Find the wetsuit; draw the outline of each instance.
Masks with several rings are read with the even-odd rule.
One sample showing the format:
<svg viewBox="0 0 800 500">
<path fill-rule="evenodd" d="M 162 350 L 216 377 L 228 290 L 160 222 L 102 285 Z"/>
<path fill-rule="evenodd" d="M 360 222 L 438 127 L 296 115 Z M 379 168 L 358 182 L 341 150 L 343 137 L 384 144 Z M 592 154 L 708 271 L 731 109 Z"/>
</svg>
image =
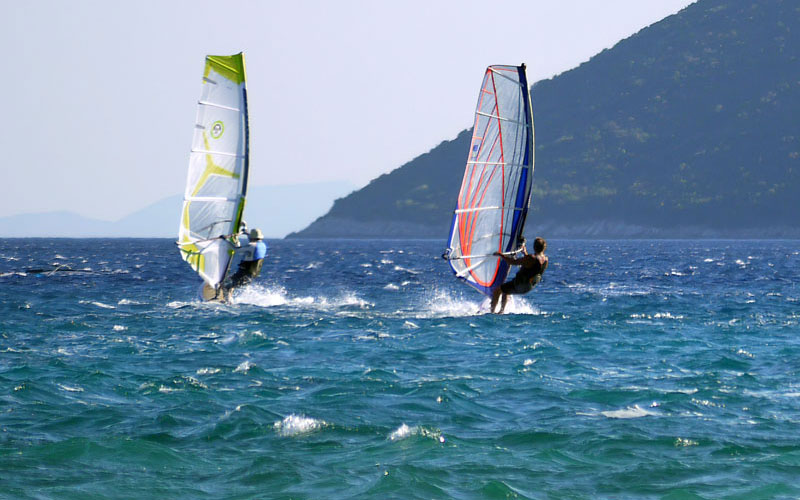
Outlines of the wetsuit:
<svg viewBox="0 0 800 500">
<path fill-rule="evenodd" d="M 517 273 L 514 279 L 501 285 L 501 289 L 504 294 L 524 294 L 532 290 L 533 287 L 541 281 L 543 272 L 547 265 L 547 260 L 543 265 L 538 259 L 533 256 L 534 265 L 530 267 L 522 267 Z"/>
<path fill-rule="evenodd" d="M 245 260 L 241 262 L 236 272 L 231 278 L 231 288 L 233 288 L 247 284 L 259 275 L 261 271 L 264 259 L 267 253 L 267 244 L 262 240 L 250 243 L 256 247 L 253 252 L 253 256 L 251 260 Z"/>
</svg>

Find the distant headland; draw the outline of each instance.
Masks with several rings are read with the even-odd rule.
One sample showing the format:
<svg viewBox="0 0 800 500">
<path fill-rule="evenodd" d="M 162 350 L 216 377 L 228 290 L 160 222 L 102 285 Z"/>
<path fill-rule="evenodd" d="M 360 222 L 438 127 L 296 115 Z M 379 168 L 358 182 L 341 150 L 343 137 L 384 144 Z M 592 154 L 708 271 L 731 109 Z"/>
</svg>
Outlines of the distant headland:
<svg viewBox="0 0 800 500">
<path fill-rule="evenodd" d="M 574 69 L 534 85 L 532 95 L 536 136 L 536 157 L 532 205 L 526 234 L 578 238 L 800 238 L 800 77 L 800 6 L 789 0 L 700 0 L 678 13 L 644 29 Z M 336 202 L 328 213 L 289 237 L 446 238 L 472 132 L 468 130 Z M 546 47 L 531 47 L 529 65 L 535 65 L 535 54 Z M 481 75 L 475 75 L 476 93 Z"/>
</svg>

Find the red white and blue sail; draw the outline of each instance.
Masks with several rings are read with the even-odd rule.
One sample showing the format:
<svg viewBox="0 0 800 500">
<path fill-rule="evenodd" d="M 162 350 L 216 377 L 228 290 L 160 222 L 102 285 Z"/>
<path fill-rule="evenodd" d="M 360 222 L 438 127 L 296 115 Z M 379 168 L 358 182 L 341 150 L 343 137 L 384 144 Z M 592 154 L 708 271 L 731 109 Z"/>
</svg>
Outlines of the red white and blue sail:
<svg viewBox="0 0 800 500">
<path fill-rule="evenodd" d="M 476 110 L 472 138 L 463 179 L 452 221 L 448 249 L 445 254 L 455 275 L 487 296 L 506 279 L 510 267 L 494 252 L 511 253 L 519 249 L 530 200 L 534 163 L 534 132 L 530 97 L 524 66 L 506 66 L 496 65 L 487 67 L 481 87 Z"/>
</svg>

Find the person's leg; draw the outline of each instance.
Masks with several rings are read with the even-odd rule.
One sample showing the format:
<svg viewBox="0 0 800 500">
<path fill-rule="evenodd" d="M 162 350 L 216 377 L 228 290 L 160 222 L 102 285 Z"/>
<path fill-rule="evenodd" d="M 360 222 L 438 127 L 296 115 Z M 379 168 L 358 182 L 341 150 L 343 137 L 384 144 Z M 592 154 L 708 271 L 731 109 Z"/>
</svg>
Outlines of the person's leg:
<svg viewBox="0 0 800 500">
<path fill-rule="evenodd" d="M 503 314 L 505 308 L 507 303 L 508 297 L 509 295 L 505 293 L 503 293 L 501 303 L 501 307 L 499 313 L 499 314 Z"/>
<path fill-rule="evenodd" d="M 492 295 L 491 302 L 490 310 L 493 314 L 495 312 L 495 308 L 497 304 L 499 297 L 502 292 L 501 288 L 499 287 L 494 290 Z"/>
</svg>

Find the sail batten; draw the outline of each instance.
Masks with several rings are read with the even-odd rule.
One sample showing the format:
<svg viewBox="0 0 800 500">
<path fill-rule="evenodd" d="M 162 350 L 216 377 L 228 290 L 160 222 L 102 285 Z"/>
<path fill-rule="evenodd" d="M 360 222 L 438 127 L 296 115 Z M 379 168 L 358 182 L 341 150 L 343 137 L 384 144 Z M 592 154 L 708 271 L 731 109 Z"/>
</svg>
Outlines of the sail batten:
<svg viewBox="0 0 800 500">
<path fill-rule="evenodd" d="M 205 101 L 198 101 L 198 104 L 217 108 L 221 109 L 225 109 L 236 112 L 240 112 L 240 109 L 211 102 Z"/>
<path fill-rule="evenodd" d="M 528 126 L 528 124 L 526 123 L 496 115 L 493 115 L 481 112 L 477 112 L 478 115 L 503 121 L 511 122 L 522 126 Z"/>
<path fill-rule="evenodd" d="M 489 66 L 485 72 L 476 107 L 473 133 L 461 187 L 453 214 L 448 249 L 445 255 L 455 275 L 487 296 L 504 281 L 510 267 L 495 252 L 507 254 L 519 249 L 530 200 L 534 153 L 533 146 L 533 121 L 527 82 L 524 66 Z"/>
<path fill-rule="evenodd" d="M 191 152 L 193 153 L 210 154 L 219 155 L 238 158 L 243 159 L 244 155 L 240 154 L 227 152 L 223 151 L 218 151 L 199 149 L 192 149 Z"/>
<path fill-rule="evenodd" d="M 238 232 L 245 200 L 248 172 L 248 122 L 244 57 L 242 53 L 230 56 L 207 56 L 203 73 L 201 97 L 198 101 L 197 113 L 178 237 L 178 243 L 183 259 L 212 287 L 219 285 L 225 278 L 233 252 L 233 247 L 226 237 Z"/>
<path fill-rule="evenodd" d="M 502 210 L 521 211 L 524 209 L 520 207 L 489 206 L 483 206 L 477 207 L 458 209 L 454 209 L 454 213 L 458 214 L 462 213 L 483 211 L 490 210 Z"/>
</svg>

